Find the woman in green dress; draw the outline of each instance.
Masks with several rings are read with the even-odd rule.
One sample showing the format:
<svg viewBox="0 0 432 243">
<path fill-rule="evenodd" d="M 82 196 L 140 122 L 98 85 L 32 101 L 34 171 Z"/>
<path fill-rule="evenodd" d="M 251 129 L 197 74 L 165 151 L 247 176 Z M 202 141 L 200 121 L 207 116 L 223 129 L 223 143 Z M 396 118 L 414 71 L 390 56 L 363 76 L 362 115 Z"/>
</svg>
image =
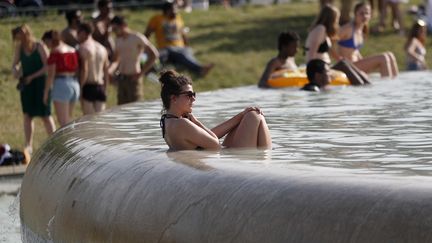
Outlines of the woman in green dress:
<svg viewBox="0 0 432 243">
<path fill-rule="evenodd" d="M 32 145 L 34 126 L 33 117 L 41 117 L 45 126 L 46 132 L 50 135 L 54 132 L 55 128 L 54 120 L 51 115 L 51 100 L 44 104 L 43 98 L 46 81 L 46 65 L 48 52 L 44 45 L 36 41 L 28 25 L 24 25 L 17 27 L 12 30 L 12 36 L 15 43 L 15 49 L 12 70 L 14 77 L 20 80 L 20 83 L 17 87 L 20 91 L 21 104 L 24 117 L 25 150 L 31 154 L 32 150 Z"/>
</svg>

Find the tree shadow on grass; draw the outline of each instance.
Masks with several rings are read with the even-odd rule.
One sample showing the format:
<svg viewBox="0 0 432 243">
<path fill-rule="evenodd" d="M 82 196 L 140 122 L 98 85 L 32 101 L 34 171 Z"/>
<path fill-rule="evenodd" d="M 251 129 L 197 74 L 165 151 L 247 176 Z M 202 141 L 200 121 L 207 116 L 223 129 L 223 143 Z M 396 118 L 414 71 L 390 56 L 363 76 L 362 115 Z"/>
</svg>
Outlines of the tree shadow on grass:
<svg viewBox="0 0 432 243">
<path fill-rule="evenodd" d="M 213 23 L 208 25 L 202 23 L 194 28 L 213 28 L 212 32 L 200 35 L 193 38 L 194 43 L 195 42 L 201 43 L 206 46 L 211 46 L 212 43 L 221 42 L 207 51 L 210 52 L 221 52 L 242 53 L 257 50 L 263 51 L 266 50 L 277 50 L 277 39 L 280 32 L 289 30 L 297 32 L 301 38 L 301 46 L 302 46 L 307 35 L 309 27 L 315 18 L 314 14 L 309 16 L 301 16 L 274 18 L 262 19 L 247 21 L 229 21 L 217 25 Z M 252 26 L 250 27 L 240 28 L 240 31 L 230 32 L 229 30 L 231 25 L 240 25 L 235 27 L 241 27 L 241 25 Z"/>
</svg>

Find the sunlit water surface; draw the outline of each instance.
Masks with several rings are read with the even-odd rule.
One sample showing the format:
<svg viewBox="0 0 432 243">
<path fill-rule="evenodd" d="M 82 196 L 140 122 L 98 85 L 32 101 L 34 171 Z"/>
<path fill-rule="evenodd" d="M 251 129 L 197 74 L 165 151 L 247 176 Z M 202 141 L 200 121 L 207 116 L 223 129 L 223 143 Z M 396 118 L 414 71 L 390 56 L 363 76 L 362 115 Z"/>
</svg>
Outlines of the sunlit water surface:
<svg viewBox="0 0 432 243">
<path fill-rule="evenodd" d="M 334 87 L 330 92 L 318 93 L 301 91 L 296 88 L 262 90 L 253 86 L 202 93 L 198 93 L 193 112 L 207 127 L 212 127 L 236 114 L 248 106 L 260 106 L 264 112 L 273 138 L 273 150 L 264 152 L 256 151 L 239 151 L 225 150 L 219 153 L 206 155 L 200 160 L 209 164 L 213 163 L 236 162 L 248 164 L 284 167 L 292 167 L 296 165 L 348 169 L 353 173 L 412 175 L 430 175 L 432 171 L 432 104 L 431 73 L 427 72 L 403 73 L 396 80 L 374 80 L 373 85 L 362 87 Z M 136 142 L 137 149 L 143 148 L 165 152 L 167 148 L 162 138 L 159 123 L 161 105 L 160 101 L 142 103 L 131 107 L 126 107 L 114 113 L 106 113 L 102 115 L 103 119 L 95 121 L 101 123 L 98 129 L 105 129 L 104 124 L 109 123 L 112 129 L 123 132 L 119 137 L 111 138 L 114 142 Z"/>
<path fill-rule="evenodd" d="M 397 176 L 430 176 L 432 172 L 432 104 L 431 73 L 427 72 L 403 73 L 396 80 L 374 80 L 373 85 L 362 87 L 334 87 L 330 92 L 316 93 L 301 91 L 296 88 L 262 90 L 253 86 L 199 93 L 194 106 L 194 113 L 207 127 L 212 127 L 240 112 L 247 106 L 260 106 L 266 117 L 273 141 L 273 149 L 268 151 L 246 150 L 224 150 L 210 153 L 196 152 L 184 156 L 183 160 L 198 160 L 204 165 L 219 165 L 236 163 L 247 166 L 288 169 L 335 170 L 358 174 Z M 91 119 L 77 122 L 77 127 L 86 122 L 86 130 L 81 132 L 95 139 L 83 139 L 69 140 L 68 143 L 80 143 L 85 146 L 112 145 L 116 143 L 119 149 L 132 150 L 149 150 L 155 152 L 167 152 L 167 147 L 161 136 L 159 124 L 162 103 L 158 100 L 118 108 L 111 112 L 107 112 Z"/>
</svg>

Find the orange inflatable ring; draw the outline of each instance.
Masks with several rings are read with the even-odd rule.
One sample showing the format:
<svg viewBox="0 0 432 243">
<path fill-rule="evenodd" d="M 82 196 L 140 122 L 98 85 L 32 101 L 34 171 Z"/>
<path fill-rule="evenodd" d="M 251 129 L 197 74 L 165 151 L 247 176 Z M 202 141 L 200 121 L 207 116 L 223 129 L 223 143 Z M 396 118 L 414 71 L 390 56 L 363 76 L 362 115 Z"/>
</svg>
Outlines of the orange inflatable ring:
<svg viewBox="0 0 432 243">
<path fill-rule="evenodd" d="M 291 87 L 302 87 L 309 82 L 306 74 L 305 69 L 300 69 L 295 71 L 289 71 L 285 70 L 282 72 L 278 72 L 272 75 L 272 77 L 267 81 L 269 86 L 274 88 Z M 335 70 L 331 70 L 331 74 L 332 78 L 330 85 L 351 85 L 347 77 L 343 72 Z"/>
</svg>

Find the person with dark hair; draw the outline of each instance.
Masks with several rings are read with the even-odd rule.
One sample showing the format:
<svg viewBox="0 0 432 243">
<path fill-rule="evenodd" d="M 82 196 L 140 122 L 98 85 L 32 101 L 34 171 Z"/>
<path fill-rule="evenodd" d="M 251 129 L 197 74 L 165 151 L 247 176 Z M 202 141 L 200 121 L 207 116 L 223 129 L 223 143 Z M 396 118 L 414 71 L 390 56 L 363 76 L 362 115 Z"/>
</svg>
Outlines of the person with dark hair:
<svg viewBox="0 0 432 243">
<path fill-rule="evenodd" d="M 243 147 L 271 149 L 271 137 L 264 117 L 260 109 L 256 107 L 248 107 L 243 111 L 212 129 L 205 127 L 192 113 L 192 108 L 193 104 L 196 99 L 196 94 L 193 90 L 192 81 L 186 76 L 179 74 L 172 70 L 169 70 L 162 73 L 160 78 L 161 86 L 161 97 L 163 105 L 165 111 L 161 118 L 160 123 L 162 131 L 162 135 L 170 149 L 175 150 L 186 150 L 203 149 L 216 150 L 221 149 L 222 146 L 230 148 L 238 148 Z M 226 136 L 221 146 L 219 139 Z"/>
<path fill-rule="evenodd" d="M 162 14 L 157 15 L 152 17 L 149 22 L 145 31 L 145 35 L 148 39 L 155 32 L 157 46 L 159 50 L 161 63 L 165 64 L 170 63 L 177 65 L 183 66 L 190 71 L 202 77 L 207 75 L 209 71 L 213 68 L 214 64 L 208 64 L 204 65 L 198 62 L 194 56 L 191 48 L 189 47 L 183 20 L 177 12 L 177 7 L 175 3 L 171 2 L 165 2 L 162 9 Z"/>
<path fill-rule="evenodd" d="M 12 66 L 12 72 L 15 78 L 19 79 L 20 83 L 17 87 L 20 92 L 21 105 L 23 114 L 23 123 L 25 139 L 25 149 L 30 155 L 32 152 L 32 146 L 34 130 L 34 124 L 33 119 L 36 117 L 41 117 L 47 133 L 49 136 L 55 131 L 55 124 L 51 112 L 51 101 L 49 93 L 45 103 L 44 100 L 44 92 L 46 85 L 46 74 L 48 51 L 43 44 L 37 41 L 33 35 L 28 25 L 25 24 L 12 29 L 12 36 L 15 46 L 14 56 Z"/>
<path fill-rule="evenodd" d="M 143 34 L 130 30 L 124 18 L 120 16 L 115 16 L 111 22 L 112 28 L 117 37 L 115 47 L 113 62 L 110 67 L 110 73 L 114 73 L 117 68 L 120 75 L 117 76 L 118 90 L 117 96 L 119 105 L 140 100 L 143 95 L 142 78 L 153 66 L 159 55 L 157 50 Z M 145 63 L 141 64 L 141 58 L 142 53 L 146 53 L 147 59 Z"/>
<path fill-rule="evenodd" d="M 337 38 L 338 32 L 339 10 L 333 6 L 329 5 L 325 5 L 321 10 L 316 20 L 315 20 L 307 37 L 304 49 L 306 56 L 306 61 L 308 62 L 313 59 L 320 59 L 329 64 L 331 64 L 330 53 L 338 62 L 331 68 L 344 72 L 352 85 L 361 85 L 369 83 L 368 78 L 352 64 L 342 59 L 335 50 L 332 49 L 332 42 Z"/>
<path fill-rule="evenodd" d="M 404 47 L 407 57 L 407 70 L 412 71 L 423 70 L 427 69 L 427 63 L 425 58 L 426 54 L 426 50 L 425 45 L 426 45 L 427 29 L 426 22 L 420 19 L 413 24 Z"/>
<path fill-rule="evenodd" d="M 314 59 L 309 61 L 306 68 L 306 72 L 309 82 L 308 84 L 301 88 L 301 90 L 318 92 L 322 90 L 325 90 L 329 84 L 331 80 L 330 73 L 330 69 L 328 64 L 322 60 L 320 59 Z"/>
<path fill-rule="evenodd" d="M 365 57 L 361 56 L 360 49 L 362 48 L 364 41 L 368 34 L 369 30 L 368 24 L 371 17 L 371 7 L 369 3 L 365 2 L 358 2 L 354 8 L 354 17 L 353 21 L 342 26 L 339 32 L 338 50 L 340 55 L 354 64 L 357 68 L 366 73 L 369 73 L 375 71 L 379 71 L 381 77 L 388 77 L 392 78 L 397 76 L 399 72 L 396 59 L 393 53 L 389 51 L 371 56 Z"/>
<path fill-rule="evenodd" d="M 297 33 L 290 31 L 286 32 L 279 33 L 278 42 L 278 55 L 270 60 L 267 64 L 265 69 L 258 83 L 258 87 L 263 88 L 269 88 L 267 81 L 272 77 L 274 77 L 276 71 L 281 72 L 284 70 L 296 70 L 297 66 L 295 62 L 295 54 L 297 53 L 297 49 L 300 38 Z"/>
<path fill-rule="evenodd" d="M 61 37 L 63 41 L 63 42 L 72 47 L 76 48 L 79 44 L 77 38 L 77 31 L 78 27 L 82 20 L 82 14 L 80 10 L 68 10 L 70 11 L 66 11 L 65 15 L 67 22 L 67 26 L 61 33 Z"/>
<path fill-rule="evenodd" d="M 94 26 L 93 39 L 101 44 L 107 49 L 110 61 L 112 61 L 113 56 L 114 42 L 113 38 L 111 36 L 111 30 L 110 26 L 113 15 L 112 11 L 113 5 L 111 0 L 98 0 L 97 5 L 99 11 L 99 15 L 93 19 L 93 28 Z"/>
<path fill-rule="evenodd" d="M 52 86 L 52 93 L 51 93 L 58 121 L 62 127 L 64 126 L 72 120 L 75 102 L 78 101 L 80 94 L 80 88 L 76 76 L 79 66 L 78 55 L 75 49 L 70 46 L 65 44 L 61 39 L 60 34 L 55 30 L 49 30 L 43 34 L 42 40 L 51 51 L 47 61 L 48 66 L 47 71 L 48 71 L 47 84 L 45 87 L 44 98 L 45 104 L 48 104 L 49 93 Z"/>
<path fill-rule="evenodd" d="M 99 112 L 105 109 L 106 95 L 106 87 L 109 81 L 108 67 L 109 67 L 108 53 L 104 46 L 94 40 L 92 36 L 93 29 L 91 24 L 83 23 L 78 26 L 78 39 L 80 43 L 79 47 L 80 67 L 80 73 L 79 78 L 82 97 L 81 102 L 82 110 L 85 115 Z"/>
</svg>

